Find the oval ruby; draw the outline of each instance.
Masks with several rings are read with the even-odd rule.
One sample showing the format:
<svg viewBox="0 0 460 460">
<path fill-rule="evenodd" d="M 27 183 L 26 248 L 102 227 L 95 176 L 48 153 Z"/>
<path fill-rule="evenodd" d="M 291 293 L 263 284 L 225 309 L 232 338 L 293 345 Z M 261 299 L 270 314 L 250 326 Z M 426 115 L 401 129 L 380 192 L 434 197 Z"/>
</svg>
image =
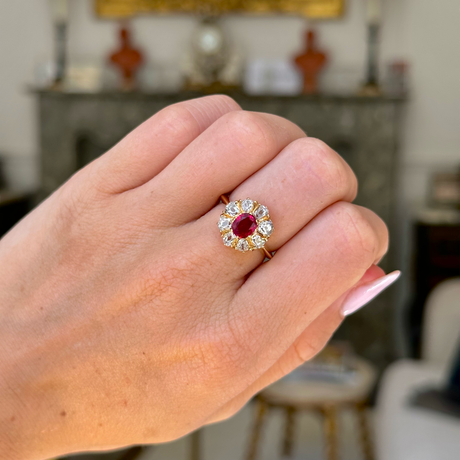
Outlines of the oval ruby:
<svg viewBox="0 0 460 460">
<path fill-rule="evenodd" d="M 257 228 L 257 223 L 255 217 L 251 214 L 247 213 L 243 213 L 234 220 L 232 224 L 232 230 L 235 235 L 241 238 L 245 238 L 253 234 Z"/>
</svg>

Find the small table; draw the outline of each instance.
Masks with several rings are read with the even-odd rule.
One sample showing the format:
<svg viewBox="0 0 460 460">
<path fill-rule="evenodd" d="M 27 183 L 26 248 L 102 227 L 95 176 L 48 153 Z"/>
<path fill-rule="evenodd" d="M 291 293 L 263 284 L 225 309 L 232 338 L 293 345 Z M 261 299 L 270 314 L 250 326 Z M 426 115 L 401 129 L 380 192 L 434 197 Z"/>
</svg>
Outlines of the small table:
<svg viewBox="0 0 460 460">
<path fill-rule="evenodd" d="M 295 428 L 295 416 L 298 411 L 312 411 L 320 415 L 323 419 L 323 426 L 326 442 L 326 459 L 331 460 L 338 460 L 337 426 L 337 412 L 343 409 L 350 408 L 356 412 L 359 424 L 361 445 L 366 460 L 373 460 L 373 453 L 365 411 L 367 400 L 376 380 L 376 370 L 366 361 L 357 357 L 356 362 L 356 376 L 351 382 L 336 382 L 297 380 L 285 378 L 270 386 L 257 395 L 258 408 L 246 460 L 255 460 L 257 456 L 257 449 L 259 442 L 262 428 L 271 409 L 278 408 L 285 412 L 285 428 L 282 455 L 289 458 L 292 454 L 292 447 Z"/>
</svg>

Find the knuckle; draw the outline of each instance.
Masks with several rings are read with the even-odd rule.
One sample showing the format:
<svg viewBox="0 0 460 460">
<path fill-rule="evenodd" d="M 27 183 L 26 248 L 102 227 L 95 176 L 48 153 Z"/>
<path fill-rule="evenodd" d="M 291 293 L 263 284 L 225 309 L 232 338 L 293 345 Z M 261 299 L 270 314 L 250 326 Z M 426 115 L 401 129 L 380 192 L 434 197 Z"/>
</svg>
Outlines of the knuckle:
<svg viewBox="0 0 460 460">
<path fill-rule="evenodd" d="M 320 351 L 322 347 L 315 346 L 315 344 L 309 341 L 305 340 L 300 343 L 294 343 L 293 348 L 295 354 L 297 358 L 298 364 L 302 364 L 308 361 L 314 357 Z"/>
<path fill-rule="evenodd" d="M 364 262 L 366 266 L 370 264 L 374 261 L 379 249 L 379 238 L 374 228 L 371 224 L 369 218 L 370 211 L 355 205 L 344 202 L 340 202 L 335 206 L 336 220 L 340 227 L 341 239 L 348 243 L 344 247 L 348 248 L 349 252 L 360 260 Z"/>
<path fill-rule="evenodd" d="M 166 132 L 169 136 L 182 135 L 188 135 L 191 137 L 199 136 L 200 132 L 200 127 L 196 118 L 184 103 L 178 103 L 165 108 L 159 112 L 156 117 L 156 122 L 160 124 L 164 134 Z"/>
<path fill-rule="evenodd" d="M 92 189 L 82 186 L 83 184 L 77 182 L 76 178 L 72 177 L 70 180 L 56 191 L 57 204 L 56 211 L 57 217 L 56 221 L 60 224 L 60 228 L 65 227 L 69 232 L 84 227 L 85 222 L 93 217 L 93 215 L 99 211 L 96 199 L 94 200 Z"/>
<path fill-rule="evenodd" d="M 240 111 L 240 107 L 231 97 L 224 95 L 213 95 L 202 98 L 174 104 L 163 109 L 154 117 L 155 121 L 161 124 L 163 129 L 167 129 L 169 133 L 183 136 L 187 135 L 191 138 L 198 136 L 207 125 L 211 118 L 215 118 L 209 114 L 213 114 L 217 118 L 225 112 L 230 113 L 233 111 Z"/>
<path fill-rule="evenodd" d="M 323 193 L 328 193 L 338 198 L 348 196 L 351 192 L 353 199 L 357 189 L 357 181 L 355 176 L 347 164 L 337 153 L 321 140 L 313 138 L 302 138 L 293 142 L 297 155 L 293 155 L 296 169 L 304 170 L 307 169 L 309 173 L 314 175 L 323 185 Z"/>
<path fill-rule="evenodd" d="M 244 111 L 237 111 L 229 113 L 223 117 L 223 121 L 226 125 L 233 142 L 243 150 L 256 146 L 258 151 L 264 151 L 273 146 L 274 142 L 273 134 L 265 120 L 260 115 L 256 113 Z"/>
<path fill-rule="evenodd" d="M 214 95 L 173 104 L 159 111 L 143 123 L 140 128 L 146 137 L 155 136 L 160 132 L 164 141 L 174 146 L 184 147 L 184 142 L 190 142 L 197 137 L 216 119 L 226 112 L 239 111 L 240 107 L 233 99 L 225 95 Z"/>
<path fill-rule="evenodd" d="M 331 333 L 323 334 L 325 333 L 317 334 L 313 333 L 308 335 L 302 334 L 293 345 L 293 351 L 298 363 L 298 364 L 302 364 L 310 360 L 320 353 L 327 344 L 332 334 L 332 330 Z"/>
</svg>

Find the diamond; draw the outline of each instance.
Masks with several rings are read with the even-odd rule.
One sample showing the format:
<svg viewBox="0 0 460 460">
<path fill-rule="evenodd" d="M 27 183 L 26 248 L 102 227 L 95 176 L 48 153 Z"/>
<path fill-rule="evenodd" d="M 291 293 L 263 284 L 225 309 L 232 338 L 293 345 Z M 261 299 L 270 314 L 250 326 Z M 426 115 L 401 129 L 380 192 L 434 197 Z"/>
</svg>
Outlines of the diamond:
<svg viewBox="0 0 460 460">
<path fill-rule="evenodd" d="M 235 236 L 232 232 L 228 232 L 223 238 L 223 241 L 225 246 L 231 246 L 235 238 Z"/>
<path fill-rule="evenodd" d="M 230 202 L 226 207 L 226 213 L 232 216 L 235 216 L 239 214 L 240 212 L 238 205 L 236 202 Z"/>
<path fill-rule="evenodd" d="M 218 225 L 219 229 L 222 231 L 229 229 L 230 229 L 231 225 L 231 219 L 227 218 L 228 217 L 221 216 L 219 220 Z"/>
<path fill-rule="evenodd" d="M 266 237 L 270 236 L 273 233 L 274 227 L 271 221 L 269 219 L 268 221 L 264 221 L 260 223 L 258 229 L 261 234 Z"/>
<path fill-rule="evenodd" d="M 260 205 L 256 210 L 253 215 L 257 218 L 255 219 L 260 219 L 268 215 L 268 210 L 266 206 Z"/>
<path fill-rule="evenodd" d="M 248 241 L 244 239 L 240 239 L 237 244 L 236 249 L 237 249 L 242 252 L 245 252 L 249 250 L 249 245 Z"/>
<path fill-rule="evenodd" d="M 232 223 L 232 230 L 235 235 L 241 238 L 245 238 L 251 235 L 255 232 L 257 228 L 257 224 L 256 220 L 254 216 L 248 213 L 243 213 L 238 216 Z"/>
<path fill-rule="evenodd" d="M 261 248 L 265 245 L 266 240 L 264 240 L 261 236 L 257 235 L 253 235 L 255 236 L 252 236 L 252 242 L 256 248 L 260 249 Z"/>
<path fill-rule="evenodd" d="M 252 200 L 248 199 L 246 199 L 241 202 L 241 207 L 243 211 L 244 212 L 249 213 L 252 209 L 254 204 Z"/>
</svg>

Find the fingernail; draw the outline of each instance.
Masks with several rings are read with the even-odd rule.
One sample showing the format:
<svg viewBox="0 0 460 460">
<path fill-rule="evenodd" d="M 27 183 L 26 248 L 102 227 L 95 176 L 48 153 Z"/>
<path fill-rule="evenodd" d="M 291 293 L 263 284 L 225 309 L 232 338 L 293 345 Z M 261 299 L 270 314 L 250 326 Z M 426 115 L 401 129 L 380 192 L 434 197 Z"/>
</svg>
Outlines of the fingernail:
<svg viewBox="0 0 460 460">
<path fill-rule="evenodd" d="M 402 272 L 398 270 L 364 285 L 360 286 L 351 292 L 345 300 L 341 310 L 343 316 L 345 317 L 350 315 L 364 306 L 397 280 Z"/>
</svg>

